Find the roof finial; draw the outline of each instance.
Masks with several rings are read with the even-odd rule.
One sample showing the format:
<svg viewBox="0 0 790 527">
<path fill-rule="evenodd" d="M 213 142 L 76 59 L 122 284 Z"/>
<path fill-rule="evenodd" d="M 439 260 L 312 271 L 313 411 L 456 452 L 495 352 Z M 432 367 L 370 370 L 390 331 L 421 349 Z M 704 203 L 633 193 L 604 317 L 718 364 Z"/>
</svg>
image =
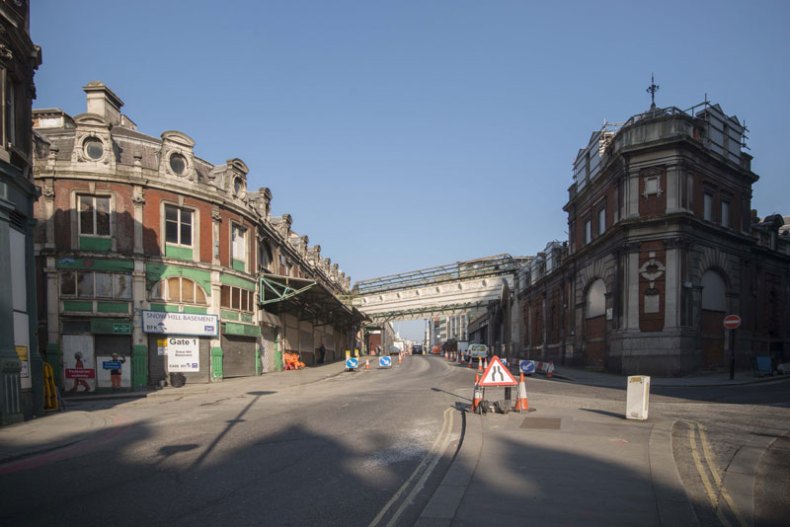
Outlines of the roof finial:
<svg viewBox="0 0 790 527">
<path fill-rule="evenodd" d="M 655 94 L 660 88 L 660 86 L 656 85 L 654 81 L 654 75 L 655 74 L 651 73 L 651 84 L 646 90 L 651 96 L 651 110 L 655 110 L 656 107 L 655 102 Z"/>
</svg>

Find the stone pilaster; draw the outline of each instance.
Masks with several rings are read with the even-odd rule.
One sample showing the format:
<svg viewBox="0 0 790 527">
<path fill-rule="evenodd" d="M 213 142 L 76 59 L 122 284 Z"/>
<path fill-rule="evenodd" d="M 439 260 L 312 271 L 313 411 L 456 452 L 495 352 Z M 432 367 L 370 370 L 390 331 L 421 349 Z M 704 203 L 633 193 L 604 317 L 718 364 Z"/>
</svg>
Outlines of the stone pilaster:
<svg viewBox="0 0 790 527">
<path fill-rule="evenodd" d="M 143 390 L 148 384 L 148 339 L 142 328 L 142 311 L 149 308 L 147 296 L 145 259 L 136 258 L 134 264 L 134 270 L 132 274 L 133 321 L 132 370 L 132 390 Z M 137 214 L 138 205 L 135 201 L 135 217 Z M 135 229 L 137 226 L 137 221 L 135 221 Z"/>
<path fill-rule="evenodd" d="M 625 280 L 626 302 L 625 310 L 626 316 L 625 330 L 638 331 L 640 326 L 639 317 L 639 243 L 628 244 L 624 254 L 626 259 L 625 272 Z"/>
</svg>

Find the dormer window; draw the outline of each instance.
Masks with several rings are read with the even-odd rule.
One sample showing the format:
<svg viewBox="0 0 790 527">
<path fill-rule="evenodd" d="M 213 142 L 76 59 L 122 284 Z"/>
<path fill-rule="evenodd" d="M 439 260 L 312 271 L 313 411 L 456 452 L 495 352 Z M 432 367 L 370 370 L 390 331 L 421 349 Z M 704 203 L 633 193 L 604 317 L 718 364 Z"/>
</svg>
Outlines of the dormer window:
<svg viewBox="0 0 790 527">
<path fill-rule="evenodd" d="M 90 137 L 84 141 L 83 145 L 83 149 L 86 156 L 90 159 L 96 161 L 100 160 L 104 154 L 104 146 L 103 142 L 99 139 L 95 137 Z"/>
<path fill-rule="evenodd" d="M 185 158 L 183 155 L 176 153 L 172 153 L 169 159 L 170 168 L 175 175 L 183 175 L 186 169 L 187 163 Z"/>
</svg>

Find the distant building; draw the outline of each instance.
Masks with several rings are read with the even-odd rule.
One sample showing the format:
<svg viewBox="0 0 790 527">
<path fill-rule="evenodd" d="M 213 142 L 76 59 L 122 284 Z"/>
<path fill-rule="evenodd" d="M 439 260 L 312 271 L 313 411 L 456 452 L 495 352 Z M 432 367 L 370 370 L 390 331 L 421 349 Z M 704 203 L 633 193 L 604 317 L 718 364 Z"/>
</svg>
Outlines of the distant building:
<svg viewBox="0 0 790 527">
<path fill-rule="evenodd" d="M 35 179 L 45 197 L 35 206 L 39 225 L 36 236 L 42 312 L 40 337 L 46 357 L 66 392 L 142 388 L 161 385 L 180 372 L 188 382 L 208 382 L 282 369 L 284 352 L 297 353 L 307 365 L 317 364 L 322 343 L 327 361 L 338 360 L 353 341 L 362 316 L 337 299 L 348 292 L 350 280 L 305 237 L 293 232 L 291 216 L 273 217 L 270 213 L 271 192 L 265 188 L 250 192 L 247 187 L 248 166 L 238 157 L 215 165 L 196 156 L 194 140 L 180 131 L 166 131 L 158 138 L 141 133 L 133 121 L 121 112 L 123 101 L 101 81 L 85 85 L 87 112 L 73 117 L 58 109 L 37 109 L 32 117 L 38 138 L 35 160 Z"/>
<path fill-rule="evenodd" d="M 34 73 L 41 62 L 41 49 L 32 43 L 29 33 L 29 6 L 27 1 L 22 2 L 3 0 L 0 4 L 0 171 L 0 425 L 16 422 L 35 413 L 40 413 L 43 407 L 42 368 L 36 337 L 37 330 L 33 235 L 34 221 L 33 206 L 38 194 L 33 181 L 31 162 L 33 155 L 32 131 L 30 126 L 31 104 L 35 96 Z"/>
<path fill-rule="evenodd" d="M 576 158 L 566 211 L 570 236 L 568 243 L 552 243 L 524 270 L 518 292 L 522 315 L 522 356 L 610 371 L 671 376 L 729 366 L 730 355 L 725 350 L 725 332 L 722 322 L 726 314 L 739 314 L 744 322 L 736 334 L 735 355 L 738 368 L 748 368 L 754 355 L 771 355 L 776 360 L 786 360 L 790 333 L 790 238 L 783 229 L 783 216 L 774 215 L 759 221 L 751 211 L 752 187 L 759 177 L 751 171 L 751 156 L 744 151 L 745 128 L 736 117 L 726 115 L 720 107 L 706 102 L 685 112 L 676 108 L 652 109 L 619 125 L 608 125 L 591 136 Z"/>
</svg>

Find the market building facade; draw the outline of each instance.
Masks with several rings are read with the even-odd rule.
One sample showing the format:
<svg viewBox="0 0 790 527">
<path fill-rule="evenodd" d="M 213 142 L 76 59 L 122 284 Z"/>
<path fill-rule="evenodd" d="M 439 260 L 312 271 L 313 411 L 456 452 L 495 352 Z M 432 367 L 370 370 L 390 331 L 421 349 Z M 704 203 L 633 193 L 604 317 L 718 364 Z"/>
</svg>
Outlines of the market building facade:
<svg viewBox="0 0 790 527">
<path fill-rule="evenodd" d="M 522 314 L 523 356 L 615 372 L 671 376 L 727 367 L 733 358 L 738 368 L 748 368 L 755 356 L 771 356 L 775 363 L 786 361 L 790 335 L 790 242 L 779 214 L 759 219 L 751 208 L 752 187 L 759 177 L 751 171 L 751 156 L 744 151 L 745 128 L 736 117 L 726 115 L 719 106 L 706 102 L 689 110 L 652 108 L 620 125 L 608 125 L 593 134 L 576 159 L 568 203 L 564 206 L 569 226 L 569 242 L 551 242 L 523 272 L 518 296 Z M 723 320 L 728 313 L 743 318 L 731 353 L 726 344 Z"/>
<path fill-rule="evenodd" d="M 291 232 L 291 219 L 270 217 L 271 193 L 266 189 L 247 191 L 248 166 L 237 157 L 217 166 L 196 156 L 194 139 L 179 131 L 165 131 L 157 138 L 139 132 L 134 122 L 121 112 L 123 101 L 101 81 L 84 86 L 88 112 L 72 117 L 59 109 L 34 110 L 33 121 L 37 137 L 34 177 L 44 196 L 35 207 L 39 224 L 35 241 L 42 323 L 42 351 L 59 375 L 65 392 L 143 388 L 173 382 L 214 382 L 230 377 L 258 375 L 282 367 L 282 352 L 312 347 L 313 333 L 320 332 L 319 341 L 331 333 L 333 349 L 338 339 L 334 331 L 352 331 L 355 315 L 336 298 L 351 282 L 327 260 L 320 259 L 320 248 L 307 248 L 307 238 Z M 328 313 L 340 312 L 346 318 L 326 321 L 313 316 L 292 321 L 293 303 L 304 302 L 307 289 L 327 292 Z M 268 276 L 266 283 L 304 280 L 305 295 L 277 295 L 270 304 L 263 301 L 262 276 Z"/>
</svg>

